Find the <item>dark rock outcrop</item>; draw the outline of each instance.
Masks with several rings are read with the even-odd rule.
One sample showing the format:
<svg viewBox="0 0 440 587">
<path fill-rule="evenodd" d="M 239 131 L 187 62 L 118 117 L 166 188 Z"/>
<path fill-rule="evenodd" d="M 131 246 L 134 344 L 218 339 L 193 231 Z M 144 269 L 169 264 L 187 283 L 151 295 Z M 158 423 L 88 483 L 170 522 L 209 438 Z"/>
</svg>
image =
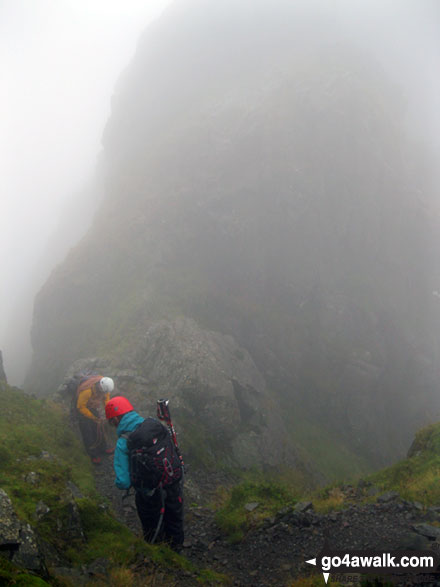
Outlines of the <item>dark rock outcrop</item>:
<svg viewBox="0 0 440 587">
<path fill-rule="evenodd" d="M 289 442 L 280 409 L 270 396 L 265 381 L 248 352 L 237 344 L 232 336 L 202 329 L 193 319 L 179 318 L 171 322 L 163 320 L 153 324 L 140 341 L 135 355 L 126 361 L 122 358 L 115 362 L 100 358 L 80 359 L 70 367 L 65 377 L 66 382 L 76 372 L 83 370 L 93 370 L 114 377 L 117 388 L 116 393 L 122 393 L 132 400 L 137 410 L 143 415 L 156 415 L 155 401 L 163 397 L 170 399 L 173 412 L 185 442 L 185 429 L 199 428 L 207 442 L 203 448 L 215 458 L 223 458 L 229 463 L 245 468 L 260 466 L 276 467 L 282 464 L 293 468 L 298 462 L 293 448 Z M 59 390 L 63 394 L 63 384 Z"/>
<path fill-rule="evenodd" d="M 3 358 L 1 350 L 0 351 L 0 383 L 7 383 L 7 380 L 6 375 L 4 369 L 3 362 Z"/>
<path fill-rule="evenodd" d="M 0 549 L 11 561 L 24 568 L 30 570 L 43 574 L 47 572 L 43 556 L 42 556 L 35 533 L 29 524 L 22 523 L 18 518 L 13 508 L 10 498 L 4 490 L 0 488 Z"/>
<path fill-rule="evenodd" d="M 106 193 L 91 230 L 52 275 L 36 298 L 32 336 L 35 353 L 28 387 L 41 396 L 55 389 L 71 364 L 81 357 L 104 356 L 114 365 L 122 356 L 133 393 L 144 388 L 143 377 L 155 391 L 185 397 L 186 415 L 220 425 L 222 435 L 238 424 L 247 427 L 246 438 L 265 438 L 265 425 L 272 434 L 281 408 L 294 424 L 297 413 L 370 464 L 382 465 L 404 454 L 413 434 L 440 405 L 437 388 L 439 310 L 433 292 L 440 273 L 430 241 L 437 218 L 430 214 L 428 188 L 416 161 L 424 157 L 405 130 L 404 100 L 378 63 L 344 41 L 333 25 L 318 27 L 296 3 L 280 2 L 276 11 L 268 0 L 218 3 L 188 0 L 176 3 L 141 40 L 136 56 L 121 78 L 112 101 L 112 114 L 104 133 L 102 165 Z M 239 435 L 226 437 L 242 460 L 257 459 L 250 442 Z M 177 329 L 176 315 L 193 319 L 200 329 L 195 338 L 188 326 Z"/>
</svg>

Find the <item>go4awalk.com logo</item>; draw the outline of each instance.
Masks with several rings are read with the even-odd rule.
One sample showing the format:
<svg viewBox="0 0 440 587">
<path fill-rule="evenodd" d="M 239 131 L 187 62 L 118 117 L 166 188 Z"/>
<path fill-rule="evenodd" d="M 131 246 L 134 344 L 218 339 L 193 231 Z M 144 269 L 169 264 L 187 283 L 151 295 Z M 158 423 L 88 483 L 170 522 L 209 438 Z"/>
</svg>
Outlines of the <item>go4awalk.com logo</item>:
<svg viewBox="0 0 440 587">
<path fill-rule="evenodd" d="M 396 551 L 392 552 L 374 551 L 355 551 L 351 552 L 341 551 L 323 551 L 317 558 L 306 560 L 308 564 L 313 565 L 322 571 L 326 584 L 331 572 L 344 573 L 352 573 L 383 575 L 397 575 L 431 573 L 436 573 L 439 566 L 439 555 L 431 550 L 426 551 Z"/>
</svg>

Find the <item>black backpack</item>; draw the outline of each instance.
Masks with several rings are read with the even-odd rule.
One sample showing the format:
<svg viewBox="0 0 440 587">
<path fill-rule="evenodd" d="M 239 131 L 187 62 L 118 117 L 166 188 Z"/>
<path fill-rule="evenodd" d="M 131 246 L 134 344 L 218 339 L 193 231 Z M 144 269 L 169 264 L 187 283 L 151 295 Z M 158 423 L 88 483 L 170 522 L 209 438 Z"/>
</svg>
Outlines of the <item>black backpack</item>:
<svg viewBox="0 0 440 587">
<path fill-rule="evenodd" d="M 102 376 L 96 372 L 91 370 L 84 370 L 76 373 L 68 379 L 63 382 L 59 389 L 63 394 L 71 398 L 76 398 L 77 396 L 78 388 L 82 385 L 87 381 L 92 378 L 99 380 Z"/>
<path fill-rule="evenodd" d="M 131 485 L 136 489 L 146 489 L 153 490 L 160 486 L 165 487 L 179 481 L 182 477 L 182 466 L 170 433 L 159 421 L 153 418 L 146 418 L 137 429 L 127 435 L 122 435 L 127 438 L 127 447 L 129 452 Z"/>
<path fill-rule="evenodd" d="M 68 379 L 64 381 L 59 390 L 65 397 L 70 399 L 70 417 L 73 422 L 77 421 L 77 416 L 78 416 L 76 407 L 79 388 L 87 381 L 92 378 L 98 380 L 102 377 L 97 372 L 90 370 L 83 370 L 76 373 Z"/>
</svg>

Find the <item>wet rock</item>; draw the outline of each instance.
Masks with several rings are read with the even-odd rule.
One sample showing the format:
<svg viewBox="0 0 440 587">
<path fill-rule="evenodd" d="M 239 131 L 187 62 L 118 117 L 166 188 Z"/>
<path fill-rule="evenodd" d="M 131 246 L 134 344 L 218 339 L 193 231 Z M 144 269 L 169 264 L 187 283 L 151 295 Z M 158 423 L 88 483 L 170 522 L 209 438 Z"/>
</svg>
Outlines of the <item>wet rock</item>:
<svg viewBox="0 0 440 587">
<path fill-rule="evenodd" d="M 306 501 L 304 502 L 299 502 L 295 505 L 294 510 L 294 512 L 299 513 L 305 513 L 305 512 L 313 510 L 313 503 L 310 501 Z"/>
<path fill-rule="evenodd" d="M 67 532 L 68 539 L 72 541 L 78 540 L 84 542 L 86 541 L 85 535 L 83 530 L 81 518 L 78 506 L 74 500 L 71 500 L 67 505 L 67 515 L 66 519 L 62 524 L 63 530 Z"/>
<path fill-rule="evenodd" d="M 72 481 L 68 481 L 67 483 L 67 487 L 70 491 L 72 494 L 74 498 L 79 499 L 83 498 L 84 496 L 81 491 Z"/>
<path fill-rule="evenodd" d="M 35 472 L 31 471 L 25 476 L 25 480 L 28 484 L 33 485 L 37 485 L 39 482 L 39 475 Z"/>
<path fill-rule="evenodd" d="M 44 516 L 50 512 L 50 508 L 42 501 L 39 501 L 35 509 L 35 517 L 39 520 L 44 517 Z"/>
<path fill-rule="evenodd" d="M 358 483 L 358 488 L 362 490 L 372 486 L 370 485 L 372 485 L 370 481 L 367 481 L 363 479 L 360 479 Z"/>
<path fill-rule="evenodd" d="M 103 575 L 107 575 L 108 570 L 110 563 L 108 559 L 104 558 L 98 558 L 90 564 L 87 568 L 87 572 L 90 576 Z"/>
<path fill-rule="evenodd" d="M 29 524 L 23 524 L 21 527 L 19 537 L 19 547 L 12 559 L 13 562 L 27 569 L 45 574 L 47 573 L 44 562 L 40 552 L 36 537 L 34 532 Z"/>
<path fill-rule="evenodd" d="M 440 508 L 436 507 L 431 507 L 427 509 L 426 515 L 427 519 L 433 521 L 438 521 L 440 518 Z"/>
<path fill-rule="evenodd" d="M 396 550 L 412 550 L 416 551 L 425 550 L 429 549 L 431 542 L 427 537 L 415 532 L 405 532 L 402 536 L 399 542 L 396 547 Z"/>
<path fill-rule="evenodd" d="M 8 496 L 4 490 L 0 489 L 0 546 L 11 544 L 18 544 L 21 525 L 13 509 L 12 504 Z"/>
<path fill-rule="evenodd" d="M 0 489 L 0 546 L 2 551 L 9 551 L 9 557 L 12 562 L 30 570 L 36 571 L 45 574 L 46 570 L 43 558 L 40 552 L 36 537 L 30 525 L 21 523 L 14 510 L 10 498 L 4 490 Z"/>
<path fill-rule="evenodd" d="M 276 516 L 279 517 L 286 517 L 286 515 L 291 513 L 292 512 L 292 508 L 291 506 L 287 506 L 277 512 Z"/>
<path fill-rule="evenodd" d="M 0 383 L 7 383 L 7 380 L 3 365 L 3 361 L 2 352 L 0 349 Z"/>
<path fill-rule="evenodd" d="M 369 497 L 373 497 L 377 495 L 379 493 L 379 489 L 377 487 L 373 486 L 367 490 L 367 494 Z"/>
<path fill-rule="evenodd" d="M 417 524 L 413 525 L 413 528 L 417 533 L 422 535 L 433 540 L 436 539 L 440 539 L 440 528 L 436 527 L 427 524 L 421 523 L 423 524 Z"/>
<path fill-rule="evenodd" d="M 40 456 L 41 459 L 50 461 L 53 460 L 54 460 L 54 458 L 48 451 L 42 450 Z"/>
<path fill-rule="evenodd" d="M 231 443 L 233 458 L 246 468 L 268 464 L 296 465 L 297 460 L 293 450 L 283 452 L 278 448 L 285 445 L 287 435 L 280 411 L 274 410 L 264 378 L 247 350 L 239 345 L 233 337 L 222 333 L 203 329 L 192 319 L 181 317 L 173 321 L 159 321 L 151 325 L 138 348 L 137 362 L 142 375 L 154 384 L 157 394 L 170 399 L 176 407 L 186 409 L 198 421 L 209 429 L 211 434 Z"/>
<path fill-rule="evenodd" d="M 294 525 L 305 528 L 310 527 L 311 523 L 307 516 L 304 514 L 300 512 L 295 512 L 293 516 L 291 517 L 290 522 Z"/>
<path fill-rule="evenodd" d="M 378 503 L 388 503 L 397 499 L 400 497 L 398 493 L 394 491 L 390 491 L 380 495 L 377 499 Z"/>
</svg>

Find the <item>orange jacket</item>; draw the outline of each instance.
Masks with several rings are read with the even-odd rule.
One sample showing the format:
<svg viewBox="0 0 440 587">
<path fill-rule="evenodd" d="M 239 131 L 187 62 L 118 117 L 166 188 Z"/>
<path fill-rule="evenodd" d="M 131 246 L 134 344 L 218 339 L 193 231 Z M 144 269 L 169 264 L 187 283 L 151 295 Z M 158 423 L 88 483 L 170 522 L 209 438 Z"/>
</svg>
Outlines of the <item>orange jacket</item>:
<svg viewBox="0 0 440 587">
<path fill-rule="evenodd" d="M 96 383 L 98 382 L 91 379 L 80 386 L 78 390 L 77 402 L 76 406 L 79 412 L 84 416 L 97 422 L 100 420 L 91 410 L 95 412 L 101 408 L 104 409 L 105 405 L 109 400 L 111 395 L 107 394 L 104 394 L 96 389 Z"/>
</svg>

